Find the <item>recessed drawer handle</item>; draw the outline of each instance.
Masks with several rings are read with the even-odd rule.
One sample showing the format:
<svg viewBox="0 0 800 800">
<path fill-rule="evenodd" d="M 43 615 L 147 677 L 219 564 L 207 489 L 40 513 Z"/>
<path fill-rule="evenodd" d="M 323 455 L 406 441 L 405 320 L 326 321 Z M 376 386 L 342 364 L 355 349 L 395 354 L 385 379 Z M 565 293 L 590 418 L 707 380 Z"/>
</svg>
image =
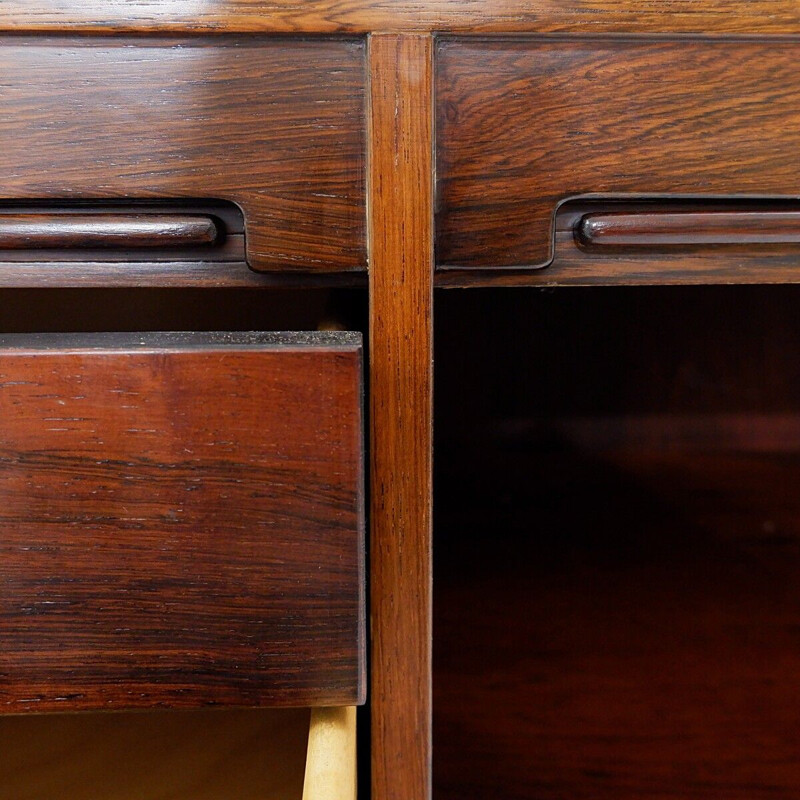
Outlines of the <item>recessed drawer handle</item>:
<svg viewBox="0 0 800 800">
<path fill-rule="evenodd" d="M 582 244 L 589 246 L 626 246 L 641 247 L 662 245 L 673 246 L 731 244 L 783 244 L 800 243 L 800 211 L 780 211 L 751 212 L 739 211 L 719 212 L 707 211 L 703 212 L 632 213 L 628 212 L 594 213 L 583 216 L 578 223 L 576 233 Z"/>
<path fill-rule="evenodd" d="M 219 231 L 214 219 L 208 216 L 180 214 L 102 214 L 28 214 L 0 215 L 0 249 L 100 248 L 164 248 L 211 245 L 218 239 Z"/>
</svg>

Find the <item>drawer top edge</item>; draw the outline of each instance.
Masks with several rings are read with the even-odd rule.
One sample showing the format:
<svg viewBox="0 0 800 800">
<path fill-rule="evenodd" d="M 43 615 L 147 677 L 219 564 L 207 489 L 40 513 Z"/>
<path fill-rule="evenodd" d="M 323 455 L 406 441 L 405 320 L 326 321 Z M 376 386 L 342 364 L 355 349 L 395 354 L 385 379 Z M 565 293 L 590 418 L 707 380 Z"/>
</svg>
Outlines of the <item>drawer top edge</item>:
<svg viewBox="0 0 800 800">
<path fill-rule="evenodd" d="M 362 346 L 362 336 L 360 332 L 344 331 L 287 331 L 273 332 L 251 331 L 219 332 L 215 331 L 169 332 L 104 332 L 76 333 L 72 332 L 18 333 L 0 335 L 0 348 L 8 350 L 45 351 L 56 349 L 60 351 L 125 350 L 148 350 L 179 351 L 201 349 L 304 349 L 335 348 L 341 350 L 360 350 Z"/>
</svg>

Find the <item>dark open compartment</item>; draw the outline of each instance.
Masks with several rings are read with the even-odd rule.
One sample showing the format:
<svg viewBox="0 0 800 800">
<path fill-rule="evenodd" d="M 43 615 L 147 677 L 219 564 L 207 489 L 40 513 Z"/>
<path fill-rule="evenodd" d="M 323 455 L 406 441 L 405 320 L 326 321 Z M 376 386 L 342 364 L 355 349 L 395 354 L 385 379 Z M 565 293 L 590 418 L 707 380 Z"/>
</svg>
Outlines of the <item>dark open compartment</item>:
<svg viewBox="0 0 800 800">
<path fill-rule="evenodd" d="M 799 291 L 793 287 L 659 288 L 446 292 L 437 296 L 436 479 L 434 615 L 434 793 L 438 800 L 461 798 L 636 800 L 643 797 L 793 797 L 800 789 L 796 760 L 800 739 L 800 569 L 800 340 Z"/>
</svg>

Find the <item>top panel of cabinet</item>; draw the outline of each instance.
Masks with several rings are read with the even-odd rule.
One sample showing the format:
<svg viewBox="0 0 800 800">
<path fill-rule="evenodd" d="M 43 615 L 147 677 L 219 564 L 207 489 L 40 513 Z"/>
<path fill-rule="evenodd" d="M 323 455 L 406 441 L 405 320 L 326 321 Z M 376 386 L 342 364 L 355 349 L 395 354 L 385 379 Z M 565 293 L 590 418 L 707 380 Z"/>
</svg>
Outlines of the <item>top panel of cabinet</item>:
<svg viewBox="0 0 800 800">
<path fill-rule="evenodd" d="M 160 31 L 304 33 L 367 33 L 375 31 L 430 32 L 501 32 L 698 33 L 775 34 L 800 33 L 800 7 L 795 0 L 684 0 L 669 2 L 646 0 L 484 0 L 324 0 L 168 0 L 84 0 L 81 4 L 64 0 L 4 0 L 0 5 L 0 30 L 15 31 L 90 30 L 95 31 Z"/>
<path fill-rule="evenodd" d="M 216 36 L 181 39 L 53 36 L 29 38 L 9 36 L 0 39 L 0 204 L 75 203 L 168 201 L 197 206 L 197 201 L 229 201 L 239 206 L 244 216 L 246 260 L 254 270 L 347 271 L 365 269 L 365 42 L 360 39 L 300 39 Z"/>
</svg>

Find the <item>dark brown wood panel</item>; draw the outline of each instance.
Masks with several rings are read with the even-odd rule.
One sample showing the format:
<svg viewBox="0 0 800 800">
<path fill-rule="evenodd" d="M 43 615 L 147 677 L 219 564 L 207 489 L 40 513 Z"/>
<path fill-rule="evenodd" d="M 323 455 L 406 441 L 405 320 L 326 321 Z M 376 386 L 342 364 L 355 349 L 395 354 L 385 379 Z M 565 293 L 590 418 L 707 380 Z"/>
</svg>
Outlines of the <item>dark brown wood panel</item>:
<svg viewBox="0 0 800 800">
<path fill-rule="evenodd" d="M 436 281 L 438 286 L 549 286 L 717 284 L 800 283 L 800 243 L 790 241 L 778 228 L 770 232 L 757 220 L 774 217 L 789 224 L 799 205 L 795 202 L 783 203 L 756 201 L 676 201 L 638 200 L 632 201 L 581 200 L 564 203 L 556 213 L 554 239 L 554 259 L 546 269 L 444 269 L 437 272 Z M 579 230 L 582 220 L 599 215 L 634 215 L 646 218 L 654 216 L 699 215 L 702 220 L 728 218 L 730 227 L 723 225 L 713 231 L 706 229 L 705 235 L 720 239 L 712 245 L 703 241 L 696 231 L 681 244 L 652 242 L 648 245 L 595 245 L 582 243 Z M 753 228 L 732 225 L 741 218 L 753 221 Z"/>
<path fill-rule="evenodd" d="M 92 31 L 115 30 L 170 30 L 298 33 L 396 31 L 418 32 L 427 31 L 573 31 L 660 33 L 754 33 L 775 34 L 800 32 L 800 10 L 794 0 L 745 0 L 733 3 L 726 0 L 577 0 L 449 0 L 215 0 L 206 3 L 193 0 L 90 0 L 81 4 L 55 0 L 5 0 L 0 7 L 0 30 L 60 30 L 66 28 Z"/>
<path fill-rule="evenodd" d="M 9 36 L 0 39 L 0 200 L 31 201 L 43 200 L 212 199 L 233 201 L 241 207 L 245 216 L 247 261 L 256 270 L 338 271 L 365 268 L 365 44 L 358 39 L 287 39 L 255 37 L 165 38 L 58 37 L 22 38 Z"/>
<path fill-rule="evenodd" d="M 324 287 L 361 287 L 367 284 L 367 274 L 360 272 L 334 273 L 284 271 L 263 273 L 253 272 L 242 259 L 232 258 L 206 259 L 194 261 L 171 261 L 163 258 L 157 261 L 108 261 L 96 252 L 91 261 L 56 260 L 46 263 L 21 261 L 12 265 L 6 262 L 0 270 L 0 288 L 131 288 L 150 287 L 165 288 L 286 287 L 319 288 Z M 229 238 L 225 245 L 232 244 Z"/>
<path fill-rule="evenodd" d="M 519 38 L 502 40 L 442 39 L 437 46 L 437 262 L 440 266 L 473 268 L 544 267 L 553 259 L 553 216 L 560 202 L 579 195 L 628 196 L 641 194 L 687 197 L 798 197 L 800 190 L 795 161 L 800 143 L 800 82 L 796 71 L 800 41 L 715 40 L 711 39 Z"/>
<path fill-rule="evenodd" d="M 446 553 L 436 574 L 434 701 L 434 789 L 437 798 L 492 797 L 604 800 L 640 800 L 645 797 L 747 800 L 796 797 L 800 791 L 796 754 L 800 745 L 798 670 L 800 531 L 796 486 L 800 471 L 797 454 L 620 452 L 555 454 L 524 446 L 518 438 L 514 446 L 489 445 L 444 457 L 448 463 L 480 459 L 485 470 L 461 484 L 458 496 L 480 498 L 466 506 L 445 508 L 438 522 L 439 548 Z M 491 530 L 493 546 L 487 554 L 486 532 Z"/>
<path fill-rule="evenodd" d="M 369 51 L 371 99 L 370 136 L 370 327 L 371 503 L 371 623 L 372 797 L 376 800 L 426 800 L 431 795 L 432 413 L 433 228 L 432 97 L 433 38 L 425 35 L 399 36 L 389 34 L 370 37 Z"/>
<path fill-rule="evenodd" d="M 363 702 L 363 527 L 360 338 L 354 334 L 220 334 L 65 334 L 0 336 L 0 576 L 0 710 L 7 712 L 202 705 L 336 705 Z"/>
</svg>

